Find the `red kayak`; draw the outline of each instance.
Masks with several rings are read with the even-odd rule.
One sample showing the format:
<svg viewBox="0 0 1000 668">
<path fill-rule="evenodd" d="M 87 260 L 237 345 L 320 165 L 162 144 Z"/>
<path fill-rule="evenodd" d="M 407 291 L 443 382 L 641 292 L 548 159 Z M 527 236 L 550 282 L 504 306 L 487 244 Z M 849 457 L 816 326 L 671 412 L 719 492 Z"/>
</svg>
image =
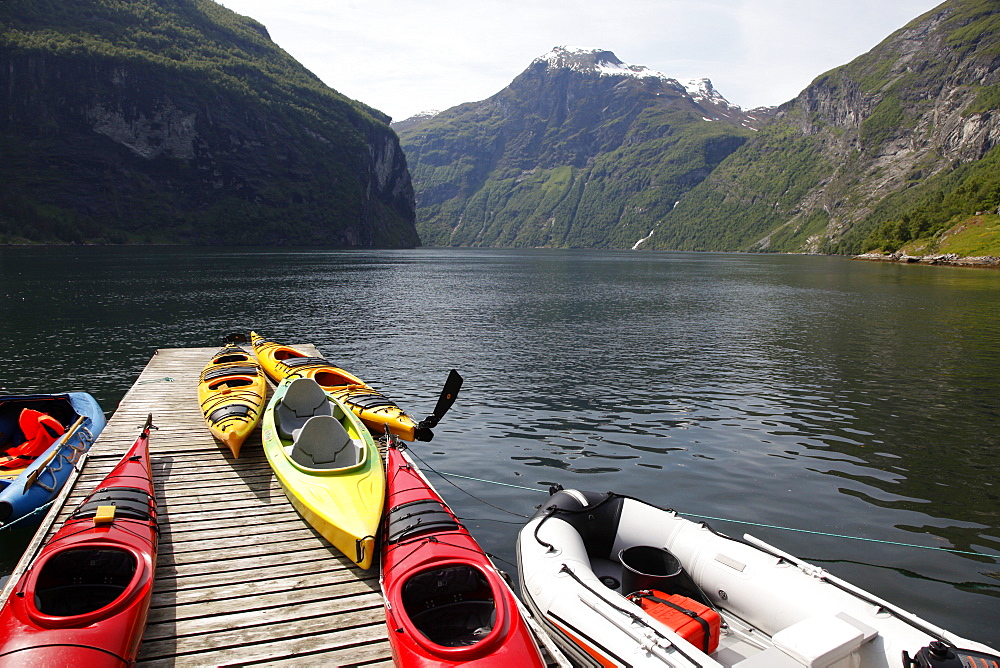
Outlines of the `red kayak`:
<svg viewBox="0 0 1000 668">
<path fill-rule="evenodd" d="M 473 661 L 482 666 L 544 666 L 542 658 L 510 588 L 488 557 L 407 455 L 399 441 L 394 438 L 387 450 L 387 513 L 383 524 L 382 580 L 390 642 L 396 666 L 451 666 Z"/>
<path fill-rule="evenodd" d="M 148 446 L 151 415 L 134 445 L 108 475 L 45 544 L 0 611 L 0 666 L 120 666 L 134 664 L 148 614 L 152 591 L 158 534 Z"/>
</svg>

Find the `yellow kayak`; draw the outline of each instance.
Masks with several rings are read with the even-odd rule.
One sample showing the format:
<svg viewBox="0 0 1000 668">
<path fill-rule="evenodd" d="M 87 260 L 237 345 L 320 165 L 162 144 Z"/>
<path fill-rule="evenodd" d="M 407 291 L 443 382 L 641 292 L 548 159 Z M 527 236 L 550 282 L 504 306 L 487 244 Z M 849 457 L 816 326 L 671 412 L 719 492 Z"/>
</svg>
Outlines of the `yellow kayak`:
<svg viewBox="0 0 1000 668">
<path fill-rule="evenodd" d="M 265 454 L 286 496 L 308 523 L 361 568 L 369 569 L 376 547 L 375 536 L 381 519 L 385 493 L 385 474 L 382 461 L 371 435 L 360 420 L 311 378 L 288 378 L 278 385 L 264 413 L 262 431 Z"/>
<path fill-rule="evenodd" d="M 252 346 L 262 367 L 275 384 L 289 377 L 304 377 L 313 379 L 335 398 L 344 403 L 378 437 L 384 435 L 386 427 L 396 436 L 404 440 L 412 440 L 431 441 L 432 435 L 430 427 L 421 425 L 401 409 L 397 404 L 380 393 L 359 378 L 319 357 L 312 357 L 294 348 L 266 340 L 255 332 L 251 332 Z"/>
<path fill-rule="evenodd" d="M 228 446 L 234 457 L 238 458 L 243 443 L 259 422 L 266 399 L 267 379 L 260 366 L 251 355 L 235 344 L 228 344 L 216 353 L 201 373 L 198 391 L 199 402 L 207 424 L 213 435 Z"/>
</svg>

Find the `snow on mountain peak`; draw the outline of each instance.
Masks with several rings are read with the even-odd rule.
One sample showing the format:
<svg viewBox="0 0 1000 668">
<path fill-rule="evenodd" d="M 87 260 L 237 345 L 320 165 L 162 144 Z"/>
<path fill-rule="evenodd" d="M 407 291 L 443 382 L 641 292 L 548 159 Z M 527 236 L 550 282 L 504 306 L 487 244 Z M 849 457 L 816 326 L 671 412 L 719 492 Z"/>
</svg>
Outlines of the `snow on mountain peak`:
<svg viewBox="0 0 1000 668">
<path fill-rule="evenodd" d="M 548 69 L 570 69 L 581 72 L 596 73 L 601 76 L 628 76 L 638 78 L 657 78 L 687 92 L 696 102 L 707 102 L 730 107 L 735 106 L 728 102 L 714 87 L 708 78 L 696 78 L 679 80 L 645 66 L 628 64 L 620 60 L 613 52 L 601 49 L 561 46 L 557 46 L 544 55 L 535 59 L 534 63 L 543 62 L 547 64 Z"/>
<path fill-rule="evenodd" d="M 584 72 L 596 72 L 602 76 L 632 76 L 637 78 L 654 77 L 666 80 L 671 79 L 661 73 L 644 66 L 630 65 L 620 60 L 613 52 L 603 49 L 557 46 L 543 56 L 536 58 L 534 62 L 545 62 L 550 69 L 557 69 L 566 68 Z"/>
<path fill-rule="evenodd" d="M 730 104 L 714 87 L 710 79 L 706 78 L 693 78 L 679 81 L 692 98 L 697 102 L 708 101 L 718 104 L 730 106 Z"/>
</svg>

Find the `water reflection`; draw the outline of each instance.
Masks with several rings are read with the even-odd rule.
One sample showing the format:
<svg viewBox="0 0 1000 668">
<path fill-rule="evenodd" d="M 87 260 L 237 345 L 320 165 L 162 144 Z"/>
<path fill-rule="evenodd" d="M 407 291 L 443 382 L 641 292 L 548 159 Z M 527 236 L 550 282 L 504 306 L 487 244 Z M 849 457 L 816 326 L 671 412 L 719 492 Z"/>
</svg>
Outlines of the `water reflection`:
<svg viewBox="0 0 1000 668">
<path fill-rule="evenodd" d="M 474 530 L 489 552 L 512 563 L 517 523 L 491 505 L 529 516 L 550 484 L 623 492 L 692 512 L 745 521 L 991 553 L 1000 552 L 1000 504 L 993 474 L 1000 429 L 1000 272 L 884 265 L 818 257 L 486 250 L 346 251 L 50 248 L 1 248 L 0 338 L 6 345 L 0 384 L 8 392 L 89 389 L 110 411 L 157 348 L 216 345 L 229 331 L 254 329 L 280 341 L 313 343 L 328 357 L 354 371 L 418 416 L 430 412 L 449 369 L 458 368 L 466 379 L 462 394 L 432 443 L 413 447 L 432 468 L 536 489 L 537 493 L 463 479 L 460 488 L 441 481 L 441 492 L 460 514 L 476 518 Z M 959 633 L 1000 644 L 1000 611 L 970 617 L 962 610 L 983 609 L 982 591 L 996 591 L 995 559 L 886 546 L 873 546 L 763 529 L 766 539 L 795 554 L 828 559 L 834 572 Z"/>
</svg>

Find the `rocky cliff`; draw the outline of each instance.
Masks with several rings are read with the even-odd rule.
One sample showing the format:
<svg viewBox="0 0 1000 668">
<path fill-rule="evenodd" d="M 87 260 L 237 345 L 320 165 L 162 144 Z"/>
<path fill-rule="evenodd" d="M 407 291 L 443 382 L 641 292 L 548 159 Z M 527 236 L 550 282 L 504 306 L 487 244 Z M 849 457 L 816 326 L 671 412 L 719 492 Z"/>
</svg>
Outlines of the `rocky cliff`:
<svg viewBox="0 0 1000 668">
<path fill-rule="evenodd" d="M 911 226 L 911 216 L 924 199 L 944 200 L 953 191 L 981 179 L 982 161 L 1000 141 L 1000 5 L 992 0 L 951 0 L 918 18 L 851 63 L 821 75 L 795 99 L 780 107 L 772 120 L 753 139 L 730 156 L 661 223 L 649 243 L 650 247 L 687 249 L 858 252 L 880 224 L 893 220 Z M 991 204 L 990 196 L 967 198 L 968 215 Z M 936 222 L 926 215 L 906 235 L 926 234 Z"/>
<path fill-rule="evenodd" d="M 0 133 L 0 241 L 270 244 L 303 244 L 353 247 L 417 245 L 412 187 L 404 155 L 386 116 L 330 89 L 270 41 L 265 27 L 207 0 L 138 0 L 128 3 L 99 0 L 53 3 L 36 0 L 11 0 L 0 5 L 0 90 L 5 98 Z"/>
<path fill-rule="evenodd" d="M 751 136 L 759 120 L 727 102 L 706 79 L 682 82 L 644 67 L 626 64 L 609 51 L 558 48 L 534 61 L 508 87 L 484 101 L 462 105 L 429 117 L 409 119 L 396 125 L 413 174 L 418 208 L 418 228 L 423 242 L 432 245 L 495 246 L 606 247 L 629 248 L 641 243 L 681 197 Z"/>
</svg>

